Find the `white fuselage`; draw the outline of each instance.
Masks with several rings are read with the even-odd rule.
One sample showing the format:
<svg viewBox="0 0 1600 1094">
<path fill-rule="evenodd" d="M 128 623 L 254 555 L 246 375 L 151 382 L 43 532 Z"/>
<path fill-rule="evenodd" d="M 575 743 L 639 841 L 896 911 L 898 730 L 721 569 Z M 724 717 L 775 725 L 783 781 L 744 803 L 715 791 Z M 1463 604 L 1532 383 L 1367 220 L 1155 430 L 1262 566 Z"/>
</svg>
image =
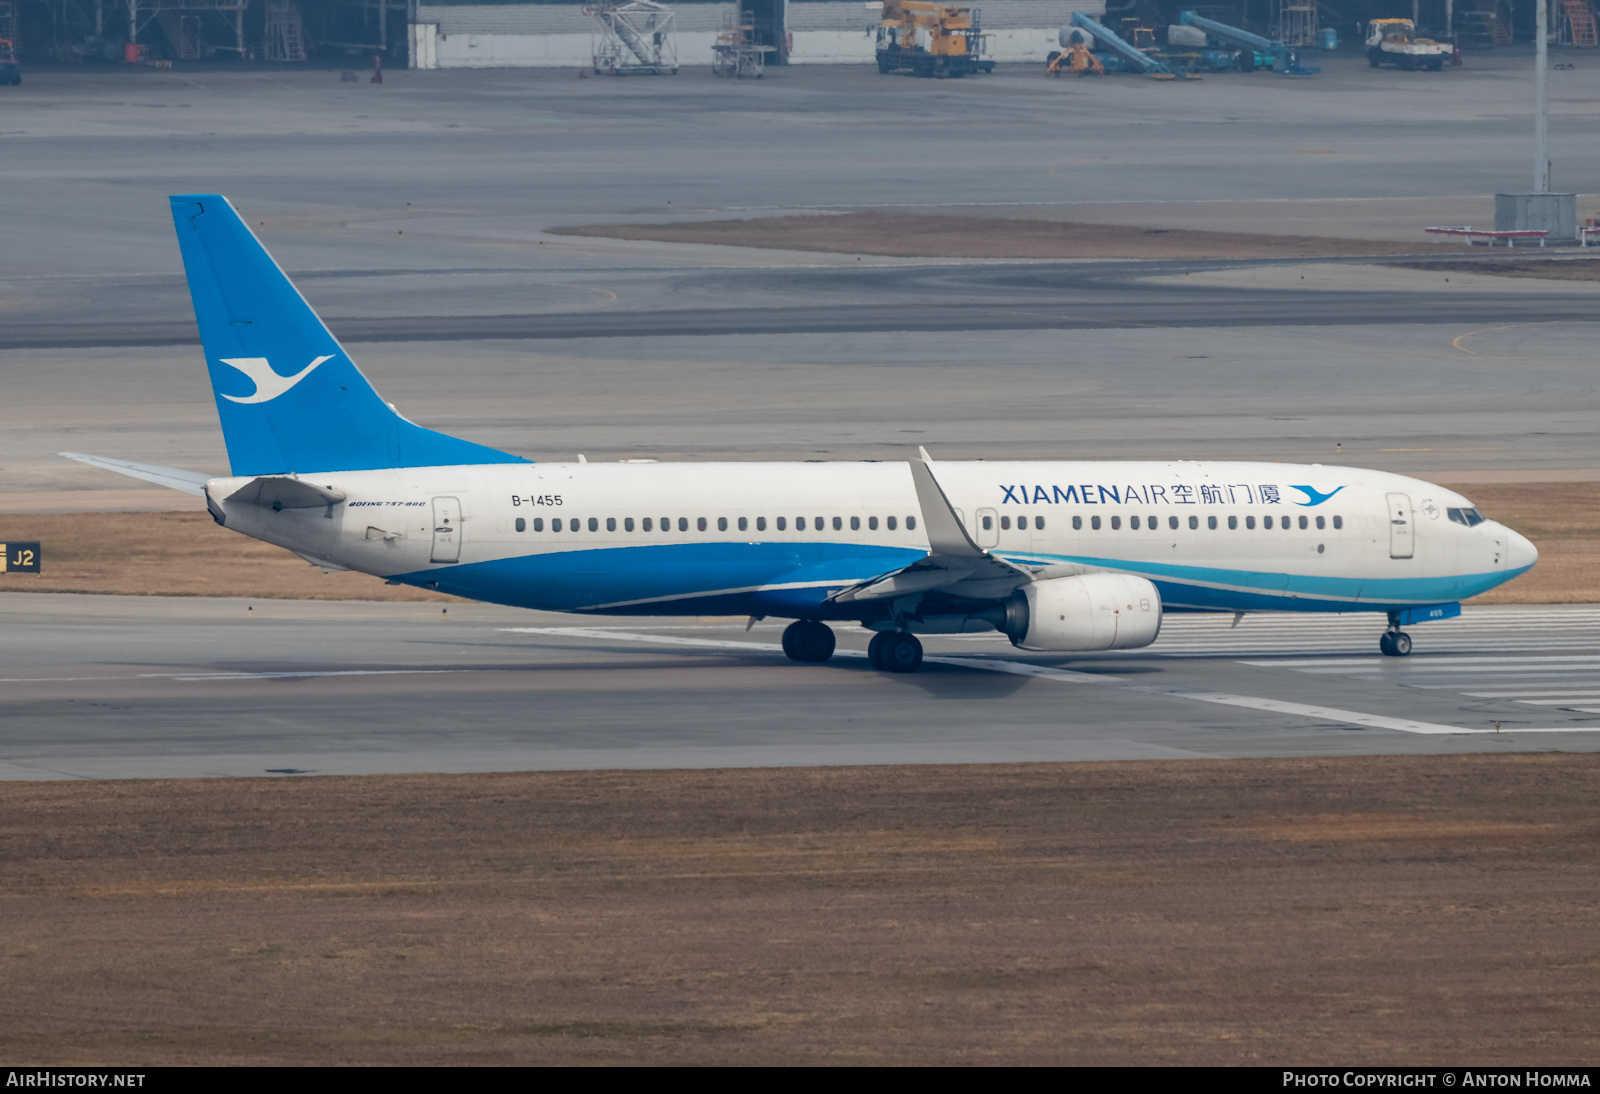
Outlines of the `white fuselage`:
<svg viewBox="0 0 1600 1094">
<path fill-rule="evenodd" d="M 302 474 L 300 480 L 343 493 L 345 501 L 320 507 L 282 509 L 225 501 L 249 479 L 212 479 L 207 494 L 229 528 L 294 550 L 311 560 L 481 600 L 544 609 L 651 614 L 743 614 L 817 618 L 861 618 L 871 610 L 823 602 L 829 592 L 915 562 L 929 551 L 917 495 L 905 463 L 715 463 L 507 464 Z M 1333 466 L 1261 463 L 1042 462 L 938 462 L 930 467 L 976 545 L 1043 578 L 1101 571 L 1140 575 L 1157 584 L 1166 609 L 1215 610 L 1385 611 L 1458 601 L 1500 584 L 1531 566 L 1537 554 L 1525 538 L 1490 520 L 1470 525 L 1452 516 L 1472 503 L 1447 489 L 1405 476 Z"/>
</svg>

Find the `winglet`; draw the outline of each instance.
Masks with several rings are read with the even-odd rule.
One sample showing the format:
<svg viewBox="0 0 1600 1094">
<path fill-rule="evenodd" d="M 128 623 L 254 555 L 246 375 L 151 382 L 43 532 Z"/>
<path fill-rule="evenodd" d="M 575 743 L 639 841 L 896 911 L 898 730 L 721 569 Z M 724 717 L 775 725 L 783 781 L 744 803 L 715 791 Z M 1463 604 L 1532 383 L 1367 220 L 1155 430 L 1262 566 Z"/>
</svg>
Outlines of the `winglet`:
<svg viewBox="0 0 1600 1094">
<path fill-rule="evenodd" d="M 987 553 L 976 545 L 968 534 L 933 475 L 923 451 L 923 460 L 909 462 L 931 554 L 964 557 L 985 557 Z"/>
<path fill-rule="evenodd" d="M 918 449 L 921 460 L 926 463 L 934 462 L 924 446 L 920 445 Z"/>
</svg>

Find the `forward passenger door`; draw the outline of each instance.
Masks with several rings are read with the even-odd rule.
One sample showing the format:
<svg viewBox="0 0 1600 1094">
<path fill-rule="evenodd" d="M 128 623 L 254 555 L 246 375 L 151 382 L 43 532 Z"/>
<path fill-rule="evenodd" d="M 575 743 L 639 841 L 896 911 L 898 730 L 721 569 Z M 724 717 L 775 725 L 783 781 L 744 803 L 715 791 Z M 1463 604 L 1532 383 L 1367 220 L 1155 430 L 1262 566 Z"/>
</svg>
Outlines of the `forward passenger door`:
<svg viewBox="0 0 1600 1094">
<path fill-rule="evenodd" d="M 1401 493 L 1388 493 L 1387 497 L 1391 547 L 1391 559 L 1408 559 L 1414 557 L 1412 508 L 1409 495 Z"/>
</svg>

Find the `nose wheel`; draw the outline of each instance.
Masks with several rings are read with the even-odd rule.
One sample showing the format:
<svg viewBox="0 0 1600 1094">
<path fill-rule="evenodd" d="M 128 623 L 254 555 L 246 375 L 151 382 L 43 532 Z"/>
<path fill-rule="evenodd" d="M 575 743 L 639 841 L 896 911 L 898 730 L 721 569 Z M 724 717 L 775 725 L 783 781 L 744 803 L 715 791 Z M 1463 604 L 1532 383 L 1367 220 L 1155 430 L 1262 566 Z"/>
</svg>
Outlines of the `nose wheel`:
<svg viewBox="0 0 1600 1094">
<path fill-rule="evenodd" d="M 1380 639 L 1380 650 L 1384 655 L 1394 657 L 1404 657 L 1410 655 L 1412 648 L 1412 638 L 1402 631 L 1394 630 L 1385 632 Z"/>
<path fill-rule="evenodd" d="M 923 660 L 923 650 L 920 641 L 910 633 L 885 631 L 877 633 L 869 643 L 868 658 L 873 667 L 885 672 L 910 673 L 918 671 Z"/>
<path fill-rule="evenodd" d="M 816 621 L 800 620 L 785 629 L 782 636 L 782 649 L 791 660 L 804 663 L 823 663 L 830 659 L 835 650 L 836 642 L 834 633 L 828 626 Z"/>
</svg>

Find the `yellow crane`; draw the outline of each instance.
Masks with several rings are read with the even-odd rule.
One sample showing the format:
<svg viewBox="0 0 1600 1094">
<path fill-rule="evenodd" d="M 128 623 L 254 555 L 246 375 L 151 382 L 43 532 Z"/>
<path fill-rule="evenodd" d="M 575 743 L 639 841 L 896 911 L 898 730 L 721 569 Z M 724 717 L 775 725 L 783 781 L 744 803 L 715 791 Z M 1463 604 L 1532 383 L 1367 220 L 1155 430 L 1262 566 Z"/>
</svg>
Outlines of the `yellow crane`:
<svg viewBox="0 0 1600 1094">
<path fill-rule="evenodd" d="M 994 60 L 982 56 L 982 41 L 985 35 L 981 32 L 977 10 L 970 7 L 936 3 L 931 0 L 883 0 L 882 18 L 877 34 L 877 59 L 880 73 L 888 73 L 903 69 L 922 77 L 961 77 L 970 72 L 993 72 Z"/>
</svg>

